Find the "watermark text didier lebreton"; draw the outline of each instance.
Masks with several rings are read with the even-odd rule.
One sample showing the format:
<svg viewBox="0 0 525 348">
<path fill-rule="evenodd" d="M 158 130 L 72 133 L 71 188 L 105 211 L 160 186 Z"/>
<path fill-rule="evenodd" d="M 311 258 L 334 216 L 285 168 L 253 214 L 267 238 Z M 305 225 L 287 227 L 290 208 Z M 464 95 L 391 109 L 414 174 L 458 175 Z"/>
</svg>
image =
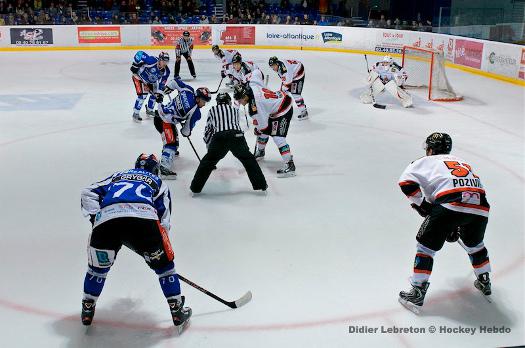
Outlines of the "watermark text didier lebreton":
<svg viewBox="0 0 525 348">
<path fill-rule="evenodd" d="M 463 326 L 459 325 L 460 326 L 431 325 L 426 327 L 424 326 L 372 326 L 352 325 L 348 327 L 348 334 L 428 334 L 426 333 L 435 334 L 455 334 L 464 335 L 487 334 L 507 334 L 511 333 L 511 328 L 503 326 L 492 326 L 482 325 L 474 327 Z"/>
</svg>

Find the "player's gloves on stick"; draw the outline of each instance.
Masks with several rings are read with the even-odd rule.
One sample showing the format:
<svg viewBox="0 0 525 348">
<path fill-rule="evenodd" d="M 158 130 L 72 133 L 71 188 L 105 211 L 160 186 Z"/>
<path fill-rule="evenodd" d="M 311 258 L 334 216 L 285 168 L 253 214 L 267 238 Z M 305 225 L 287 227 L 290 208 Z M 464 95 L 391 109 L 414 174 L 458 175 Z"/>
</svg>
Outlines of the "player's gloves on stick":
<svg viewBox="0 0 525 348">
<path fill-rule="evenodd" d="M 432 207 L 432 204 L 431 204 L 425 200 L 424 199 L 420 206 L 416 205 L 418 204 L 412 203 L 411 206 L 412 208 L 417 211 L 420 216 L 425 217 L 429 215 L 431 211 Z"/>
<path fill-rule="evenodd" d="M 162 103 L 163 101 L 164 95 L 161 93 L 155 93 L 155 98 L 157 103 Z"/>
<path fill-rule="evenodd" d="M 453 243 L 457 242 L 460 236 L 460 232 L 461 228 L 459 225 L 455 230 L 452 231 L 447 235 L 446 240 L 448 242 Z"/>
<path fill-rule="evenodd" d="M 259 136 L 262 134 L 257 128 L 254 128 L 254 135 Z"/>
<path fill-rule="evenodd" d="M 221 78 L 225 78 L 226 76 L 226 74 L 224 70 L 222 70 L 221 73 Z"/>
<path fill-rule="evenodd" d="M 181 125 L 183 126 L 182 127 L 180 131 L 180 132 L 183 137 L 189 137 L 191 135 L 191 131 L 190 127 L 186 127 L 186 123 L 185 123 Z M 190 121 L 185 121 L 188 122 Z"/>
</svg>

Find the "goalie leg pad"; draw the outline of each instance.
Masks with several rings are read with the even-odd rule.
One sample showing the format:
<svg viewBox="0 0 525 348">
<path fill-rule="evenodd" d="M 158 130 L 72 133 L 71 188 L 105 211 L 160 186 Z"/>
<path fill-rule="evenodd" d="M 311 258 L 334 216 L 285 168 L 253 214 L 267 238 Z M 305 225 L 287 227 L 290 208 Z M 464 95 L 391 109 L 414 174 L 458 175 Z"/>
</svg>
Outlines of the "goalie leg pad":
<svg viewBox="0 0 525 348">
<path fill-rule="evenodd" d="M 397 86 L 397 84 L 393 80 L 385 84 L 384 87 L 390 94 L 400 101 L 401 105 L 406 108 L 412 106 L 413 104 L 412 98 L 410 94 L 404 90 Z"/>
</svg>

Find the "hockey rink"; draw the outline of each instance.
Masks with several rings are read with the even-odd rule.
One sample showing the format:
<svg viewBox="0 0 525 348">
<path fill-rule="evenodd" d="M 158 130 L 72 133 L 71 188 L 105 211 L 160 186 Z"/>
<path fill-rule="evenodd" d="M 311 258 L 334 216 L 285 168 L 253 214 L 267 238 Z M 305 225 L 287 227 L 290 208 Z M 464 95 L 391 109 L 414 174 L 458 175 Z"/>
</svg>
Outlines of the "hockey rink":
<svg viewBox="0 0 525 348">
<path fill-rule="evenodd" d="M 218 165 L 200 196 L 191 197 L 189 187 L 198 162 L 187 140 L 181 137 L 180 157 L 176 160 L 177 181 L 168 181 L 173 201 L 171 241 L 174 247 L 176 269 L 182 275 L 227 300 L 234 300 L 250 289 L 254 298 L 246 306 L 233 310 L 181 282 L 182 290 L 193 313 L 189 328 L 178 338 L 157 278 L 141 258 L 125 248 L 121 250 L 100 297 L 92 327 L 86 330 L 80 323 L 82 287 L 87 264 L 86 247 L 91 225 L 80 213 L 80 190 L 116 171 L 131 168 L 140 152 L 160 154 L 162 142 L 150 119 L 137 124 L 131 118 L 135 94 L 129 69 L 135 50 L 105 51 L 2 52 L 2 82 L 0 86 L 0 164 L 1 199 L 0 240 L 0 347 L 423 347 L 491 347 L 525 345 L 524 134 L 525 88 L 448 68 L 448 80 L 465 101 L 452 103 L 428 102 L 423 91 L 411 91 L 415 108 L 405 109 L 384 93 L 377 101 L 388 105 L 385 111 L 361 104 L 358 97 L 365 87 L 366 69 L 363 55 L 306 51 L 241 50 L 244 60 L 252 58 L 270 78 L 269 88 L 277 89 L 280 81 L 267 64 L 269 56 L 303 61 L 306 73 L 304 97 L 311 119 L 291 122 L 288 139 L 297 169 L 297 177 L 281 179 L 274 174 L 281 165 L 280 153 L 270 139 L 261 166 L 269 185 L 268 195 L 253 192 L 242 165 L 230 154 Z M 473 286 L 474 277 L 468 256 L 458 244 L 447 243 L 436 256 L 425 304 L 419 317 L 403 308 L 397 301 L 399 291 L 408 289 L 416 247 L 415 236 L 423 219 L 412 208 L 396 184 L 401 173 L 410 162 L 424 155 L 423 142 L 432 131 L 448 132 L 453 140 L 453 153 L 468 161 L 485 186 L 492 207 L 485 241 L 492 265 L 493 302 L 489 304 Z M 194 57 L 198 78 L 190 81 L 185 60 L 181 66 L 182 79 L 195 87 L 205 86 L 215 91 L 220 80 L 220 65 L 209 50 L 195 50 Z M 202 138 L 208 106 L 190 138 L 202 157 L 206 150 Z M 252 126 L 245 134 L 250 148 L 255 142 Z M 395 328 L 412 329 L 412 333 L 394 332 Z M 369 56 L 371 65 L 381 56 Z M 504 332 L 479 332 L 482 328 Z"/>
</svg>

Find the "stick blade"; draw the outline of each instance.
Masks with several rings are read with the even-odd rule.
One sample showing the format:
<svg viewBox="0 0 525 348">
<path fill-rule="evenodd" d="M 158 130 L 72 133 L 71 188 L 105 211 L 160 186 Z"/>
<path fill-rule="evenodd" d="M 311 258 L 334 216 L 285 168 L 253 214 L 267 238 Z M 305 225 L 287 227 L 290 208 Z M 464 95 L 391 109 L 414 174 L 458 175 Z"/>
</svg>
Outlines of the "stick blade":
<svg viewBox="0 0 525 348">
<path fill-rule="evenodd" d="M 384 105 L 375 103 L 374 102 L 373 107 L 380 109 L 386 109 L 386 105 Z"/>
<path fill-rule="evenodd" d="M 252 295 L 251 291 L 249 291 L 240 298 L 234 302 L 235 306 L 235 308 L 238 308 L 245 305 L 246 304 L 251 301 L 252 297 Z"/>
</svg>

